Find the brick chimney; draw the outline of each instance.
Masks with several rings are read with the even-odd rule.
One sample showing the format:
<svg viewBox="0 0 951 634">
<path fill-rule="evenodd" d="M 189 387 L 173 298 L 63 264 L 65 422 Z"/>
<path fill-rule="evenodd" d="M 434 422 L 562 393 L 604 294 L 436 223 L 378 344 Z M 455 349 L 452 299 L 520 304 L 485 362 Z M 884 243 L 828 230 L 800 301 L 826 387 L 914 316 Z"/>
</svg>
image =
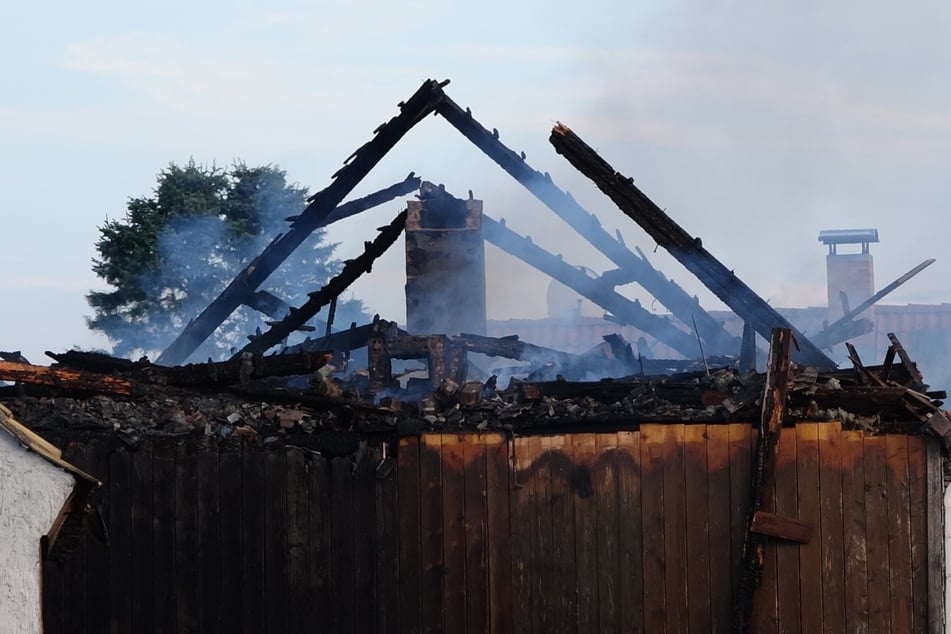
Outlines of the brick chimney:
<svg viewBox="0 0 951 634">
<path fill-rule="evenodd" d="M 827 263 L 828 320 L 830 324 L 845 314 L 844 303 L 850 309 L 854 308 L 874 294 L 874 273 L 873 258 L 869 251 L 869 244 L 879 241 L 877 229 L 853 229 L 851 230 L 825 230 L 820 232 L 818 240 L 828 246 Z M 843 253 L 839 250 L 844 245 L 858 245 L 850 248 L 852 252 Z"/>
<path fill-rule="evenodd" d="M 406 292 L 407 330 L 414 335 L 471 333 L 484 335 L 486 331 L 486 285 L 482 213 L 483 201 L 473 199 L 471 193 L 468 200 L 460 200 L 447 193 L 442 185 L 422 182 L 418 201 L 409 201 L 405 233 L 406 257 Z"/>
</svg>

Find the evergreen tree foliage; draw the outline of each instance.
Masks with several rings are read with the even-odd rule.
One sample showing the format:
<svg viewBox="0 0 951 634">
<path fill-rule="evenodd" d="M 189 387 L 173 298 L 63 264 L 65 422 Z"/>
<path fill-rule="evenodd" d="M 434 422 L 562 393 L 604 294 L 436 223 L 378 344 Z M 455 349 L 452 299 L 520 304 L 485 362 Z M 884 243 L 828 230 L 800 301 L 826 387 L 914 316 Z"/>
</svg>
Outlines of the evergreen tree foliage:
<svg viewBox="0 0 951 634">
<path fill-rule="evenodd" d="M 157 176 L 157 184 L 151 196 L 129 199 L 124 218 L 106 221 L 100 228 L 92 270 L 113 290 L 89 292 L 86 299 L 96 314 L 87 320 L 89 328 L 104 333 L 113 344 L 112 354 L 122 357 L 157 356 L 275 236 L 287 228 L 286 218 L 300 213 L 306 205 L 306 190 L 287 183 L 285 172 L 273 166 L 250 167 L 239 161 L 228 169 L 200 165 L 191 160 L 183 165 L 171 164 Z M 306 294 L 323 286 L 343 265 L 331 257 L 336 245 L 324 243 L 324 231 L 316 231 L 265 282 L 266 289 L 292 306 L 306 302 Z M 199 358 L 224 359 L 247 342 L 246 336 L 273 319 L 247 307 L 240 307 L 196 353 Z M 367 320 L 359 299 L 339 302 L 335 322 L 343 324 Z"/>
</svg>

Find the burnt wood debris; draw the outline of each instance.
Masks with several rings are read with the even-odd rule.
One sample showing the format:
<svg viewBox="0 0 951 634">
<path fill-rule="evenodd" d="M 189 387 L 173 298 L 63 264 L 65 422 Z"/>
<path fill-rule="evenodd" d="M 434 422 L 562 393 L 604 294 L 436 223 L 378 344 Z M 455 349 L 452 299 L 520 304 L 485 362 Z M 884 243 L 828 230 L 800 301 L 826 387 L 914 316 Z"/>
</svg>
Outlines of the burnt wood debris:
<svg viewBox="0 0 951 634">
<path fill-rule="evenodd" d="M 897 337 L 891 334 L 881 365 L 867 365 L 847 342 L 851 367 L 837 368 L 825 351 L 871 328 L 861 313 L 933 262 L 928 259 L 810 338 L 799 332 L 636 187 L 562 123 L 553 127 L 551 145 L 743 319 L 743 337 L 732 335 L 688 293 L 653 267 L 642 251 L 607 233 L 596 217 L 510 149 L 444 93 L 445 82 L 427 81 L 333 174 L 331 184 L 308 199 L 308 206 L 193 320 L 155 361 L 119 359 L 93 352 L 48 353 L 52 366 L 33 366 L 17 352 L 0 352 L 0 407 L 34 432 L 57 434 L 111 433 L 132 452 L 152 438 L 170 438 L 210 446 L 266 447 L 276 443 L 333 456 L 355 457 L 368 446 L 398 442 L 422 451 L 426 443 L 406 440 L 427 433 L 491 432 L 500 438 L 538 437 L 555 434 L 628 433 L 650 425 L 682 435 L 684 423 L 699 423 L 707 429 L 740 425 L 757 431 L 751 455 L 749 499 L 731 502 L 745 520 L 744 543 L 733 542 L 735 585 L 716 600 L 732 607 L 733 631 L 749 632 L 757 592 L 766 569 L 765 546 L 773 539 L 808 544 L 817 527 L 782 510 L 784 494 L 775 483 L 781 436 L 797 423 L 839 421 L 843 430 L 859 430 L 867 435 L 900 434 L 938 436 L 946 451 L 951 444 L 951 416 L 941 408 L 947 393 L 930 388 Z M 633 326 L 682 355 L 684 359 L 649 359 L 617 333 L 583 353 L 569 353 L 509 337 L 407 331 L 382 317 L 332 333 L 332 315 L 325 332 L 288 346 L 289 335 L 314 329 L 306 323 L 337 298 L 407 231 L 408 210 L 399 214 L 322 288 L 314 290 L 303 305 L 293 306 L 262 288 L 270 274 L 316 229 L 413 192 L 457 203 L 445 190 L 410 173 L 405 180 L 363 198 L 341 202 L 412 127 L 431 113 L 443 118 L 618 267 L 594 276 L 480 212 L 480 242 L 487 241 L 557 280 L 605 310 L 605 319 Z M 247 344 L 227 361 L 184 364 L 199 345 L 241 304 L 269 314 L 268 331 L 249 333 Z M 660 318 L 614 289 L 636 281 L 671 312 Z M 395 461 L 384 451 L 380 463 L 352 473 L 384 482 Z M 766 373 L 756 372 L 756 333 L 770 342 Z M 354 367 L 355 351 L 366 349 L 366 367 Z M 349 536 L 353 549 L 370 548 L 368 541 Z M 513 455 L 509 464 L 517 481 L 518 458 Z M 338 475 L 350 475 L 348 460 Z M 557 513 L 557 505 L 539 506 Z"/>
<path fill-rule="evenodd" d="M 14 399 L 16 406 L 26 408 L 24 419 L 56 402 L 73 402 L 89 421 L 102 415 L 104 410 L 129 412 L 127 419 L 117 418 L 114 422 L 137 433 L 230 433 L 227 413 L 247 399 L 264 408 L 295 402 L 303 412 L 294 425 L 270 427 L 267 416 L 252 422 L 256 434 L 322 431 L 394 434 L 439 430 L 567 431 L 605 427 L 635 428 L 644 421 L 758 422 L 766 375 L 740 371 L 735 364 L 704 369 L 699 362 L 639 359 L 619 335 L 607 337 L 605 342 L 584 354 L 573 355 L 529 344 L 514 338 L 402 334 L 394 324 L 378 319 L 368 335 L 369 368 L 342 374 L 348 360 L 339 352 L 296 352 L 263 356 L 247 353 L 229 361 L 170 366 L 116 359 L 97 353 L 48 353 L 57 362 L 48 367 L 0 361 L 0 380 L 15 383 L 0 389 L 0 397 Z M 929 433 L 947 439 L 951 423 L 941 407 L 946 393 L 929 389 L 897 340 L 893 341 L 882 365 L 866 366 L 854 357 L 852 368 L 827 370 L 792 364 L 781 419 L 786 425 L 797 420 L 840 420 L 848 427 L 874 432 Z M 470 352 L 530 362 L 502 388 L 498 373 L 487 377 L 467 360 Z M 425 365 L 424 377 L 393 375 L 391 363 L 394 359 L 420 359 Z"/>
</svg>

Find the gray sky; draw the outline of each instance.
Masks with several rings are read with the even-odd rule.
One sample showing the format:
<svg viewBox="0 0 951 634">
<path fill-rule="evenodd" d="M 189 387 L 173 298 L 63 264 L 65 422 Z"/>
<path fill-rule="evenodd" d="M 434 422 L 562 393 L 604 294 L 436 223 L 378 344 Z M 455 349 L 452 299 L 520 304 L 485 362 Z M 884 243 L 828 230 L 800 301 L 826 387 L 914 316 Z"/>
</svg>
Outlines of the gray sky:
<svg viewBox="0 0 951 634">
<path fill-rule="evenodd" d="M 825 304 L 824 247 L 816 241 L 820 229 L 878 227 L 883 243 L 873 246 L 879 288 L 928 256 L 938 262 L 889 298 L 888 303 L 951 302 L 951 258 L 946 258 L 951 151 L 951 3 L 927 0 L 903 4 L 864 1 L 814 2 L 483 3 L 405 2 L 213 2 L 36 2 L 4 7 L 0 21 L 0 228 L 0 349 L 21 349 L 32 362 L 47 363 L 42 351 L 102 347 L 106 342 L 85 329 L 85 293 L 100 286 L 90 270 L 98 224 L 123 215 L 128 197 L 149 195 L 158 172 L 170 162 L 276 164 L 313 193 L 329 184 L 332 172 L 428 78 L 453 80 L 445 91 L 508 144 L 599 216 L 605 227 L 650 253 L 654 243 L 552 149 L 546 140 L 553 122 L 563 121 L 638 185 L 703 245 L 776 307 Z M 469 189 L 485 202 L 485 212 L 569 260 L 601 272 L 611 266 L 441 119 L 427 118 L 353 192 L 356 197 L 400 180 L 411 170 L 463 197 Z M 547 279 L 490 247 L 489 318 L 544 316 Z M 373 310 L 390 319 L 404 320 L 402 251 L 395 249 L 352 289 Z M 331 229 L 340 258 L 351 256 L 403 207 L 396 201 Z M 660 250 L 651 261 L 711 308 L 722 307 L 679 265 Z"/>
</svg>

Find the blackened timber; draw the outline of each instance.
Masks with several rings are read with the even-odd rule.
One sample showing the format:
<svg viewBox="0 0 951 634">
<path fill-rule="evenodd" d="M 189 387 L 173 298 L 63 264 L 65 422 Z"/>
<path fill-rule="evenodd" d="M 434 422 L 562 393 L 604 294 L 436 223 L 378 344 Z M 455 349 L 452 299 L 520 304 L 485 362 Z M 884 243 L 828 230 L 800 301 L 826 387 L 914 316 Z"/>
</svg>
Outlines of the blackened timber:
<svg viewBox="0 0 951 634">
<path fill-rule="evenodd" d="M 651 313 L 636 303 L 618 293 L 610 286 L 591 278 L 581 270 L 536 245 L 528 238 L 522 237 L 501 223 L 483 215 L 483 228 L 485 237 L 489 242 L 540 270 L 613 314 L 615 318 L 638 328 L 666 344 L 689 359 L 697 355 L 697 344 L 692 336 L 676 327 L 668 320 Z"/>
<path fill-rule="evenodd" d="M 294 221 L 289 231 L 277 238 L 242 270 L 212 303 L 207 306 L 182 332 L 157 359 L 158 364 L 176 365 L 184 361 L 237 307 L 241 305 L 288 256 L 315 230 L 323 225 L 343 199 L 403 136 L 415 125 L 434 110 L 435 105 L 444 97 L 441 87 L 446 84 L 428 79 L 409 100 L 400 104 L 400 114 L 375 129 L 373 138 L 354 152 L 341 170 L 334 174 L 332 183 L 309 199 L 310 203 Z M 419 188 L 419 180 L 410 175 L 404 182 L 352 203 L 367 209 Z"/>
<path fill-rule="evenodd" d="M 543 347 L 520 341 L 517 336 L 511 337 L 495 338 L 465 333 L 453 340 L 462 344 L 468 351 L 493 356 L 521 360 L 531 360 L 536 361 L 544 359 L 552 361 L 560 365 L 566 365 L 579 362 L 580 357 L 572 354 Z"/>
<path fill-rule="evenodd" d="M 318 291 L 309 294 L 309 300 L 299 307 L 293 310 L 282 320 L 273 324 L 268 331 L 254 337 L 242 352 L 262 353 L 279 343 L 292 332 L 298 329 L 324 306 L 328 304 L 364 273 L 370 271 L 374 260 L 384 253 L 396 240 L 404 229 L 407 213 L 404 209 L 388 226 L 380 228 L 380 235 L 372 242 L 365 242 L 365 250 L 360 256 L 346 262 L 342 271 Z"/>
<path fill-rule="evenodd" d="M 436 112 L 440 115 L 578 233 L 616 264 L 624 273 L 650 293 L 685 325 L 690 325 L 692 318 L 696 319 L 700 335 L 707 345 L 707 351 L 712 355 L 736 354 L 740 346 L 740 340 L 727 332 L 721 323 L 703 309 L 697 300 L 650 265 L 645 258 L 636 255 L 603 228 L 595 215 L 586 210 L 574 200 L 569 193 L 561 191 L 552 181 L 547 173 L 543 174 L 532 168 L 522 155 L 517 154 L 499 141 L 497 133 L 488 130 L 472 117 L 470 112 L 461 108 L 447 95 L 436 106 Z"/>
<path fill-rule="evenodd" d="M 861 333 L 856 333 L 849 328 L 855 328 L 855 319 L 863 312 L 870 308 L 887 295 L 935 262 L 935 259 L 927 259 L 878 291 L 858 306 L 851 310 L 845 310 L 842 317 L 812 337 L 813 343 L 822 348 L 826 348 L 846 340 L 846 339 L 870 332 L 874 326 L 869 320 L 862 320 L 858 323 L 864 322 Z"/>
<path fill-rule="evenodd" d="M 907 353 L 894 333 L 888 333 L 887 335 L 892 346 L 902 362 L 902 364 L 911 378 L 910 387 L 921 392 L 926 391 L 928 386 L 923 383 L 921 374 L 917 367 Z"/>
<path fill-rule="evenodd" d="M 771 337 L 771 332 L 778 327 L 790 329 L 798 344 L 797 363 L 826 368 L 835 368 L 835 363 L 711 254 L 704 249 L 699 238 L 692 237 L 633 184 L 633 180 L 620 174 L 566 126 L 558 123 L 552 130 L 550 141 L 558 153 L 563 155 L 573 166 L 587 176 L 626 214 L 636 222 L 661 246 L 665 248 L 741 318 L 752 323 L 757 332 L 765 338 Z"/>
<path fill-rule="evenodd" d="M 743 560 L 740 566 L 733 612 L 733 632 L 749 632 L 755 593 L 762 576 L 765 557 L 766 536 L 753 530 L 753 519 L 763 504 L 764 495 L 770 482 L 775 478 L 776 460 L 776 450 L 782 426 L 791 369 L 790 354 L 792 335 L 789 329 L 776 329 L 772 334 L 758 438 L 756 460 L 752 474 L 752 497 L 743 552 Z"/>
<path fill-rule="evenodd" d="M 307 351 L 322 351 L 349 352 L 367 346 L 367 342 L 374 332 L 374 324 L 370 323 L 342 330 L 320 338 L 309 338 L 300 343 L 291 345 L 282 349 L 281 354 L 289 354 Z M 396 328 L 395 333 L 401 335 L 407 335 L 406 331 Z"/>
<path fill-rule="evenodd" d="M 141 393 L 141 386 L 133 381 L 120 377 L 63 368 L 48 367 L 0 361 L 0 381 L 17 381 L 29 384 L 50 386 L 67 391 L 124 396 L 131 396 Z"/>
<path fill-rule="evenodd" d="M 287 376 L 308 374 L 325 365 L 331 353 L 325 352 L 304 352 L 266 356 L 247 355 L 226 361 L 201 363 L 170 367 L 155 365 L 145 362 L 134 362 L 93 352 L 69 351 L 60 354 L 46 353 L 60 364 L 71 368 L 103 373 L 122 373 L 124 377 L 143 383 L 195 388 L 228 385 L 271 376 Z"/>
</svg>

